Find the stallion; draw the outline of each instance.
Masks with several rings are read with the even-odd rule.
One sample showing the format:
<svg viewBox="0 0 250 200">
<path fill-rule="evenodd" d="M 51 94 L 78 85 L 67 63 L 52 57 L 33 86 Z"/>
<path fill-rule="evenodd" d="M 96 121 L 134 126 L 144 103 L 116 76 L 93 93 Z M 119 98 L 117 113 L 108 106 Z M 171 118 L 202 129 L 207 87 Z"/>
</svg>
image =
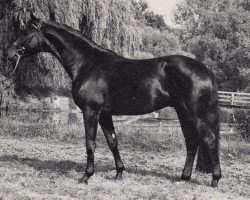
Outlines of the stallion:
<svg viewBox="0 0 250 200">
<path fill-rule="evenodd" d="M 120 56 L 113 52 L 98 45 L 79 31 L 52 21 L 43 21 L 34 16 L 31 11 L 31 16 L 26 29 L 8 50 L 8 59 L 15 61 L 20 57 L 24 58 L 42 52 L 47 52 L 53 54 L 60 62 L 72 80 L 72 95 L 75 103 L 81 110 L 83 114 L 86 138 L 87 165 L 84 175 L 79 181 L 87 183 L 89 178 L 94 174 L 94 153 L 96 146 L 96 139 L 97 125 L 99 123 L 103 131 L 110 149 L 114 157 L 116 168 L 116 179 L 121 179 L 124 168 L 118 148 L 118 143 L 112 119 L 112 115 L 139 115 L 149 113 L 163 108 L 169 106 L 174 107 L 177 113 L 185 140 L 187 155 L 181 179 L 186 180 L 190 180 L 195 157 L 198 151 L 197 169 L 204 172 L 208 172 L 212 173 L 212 179 L 211 186 L 216 188 L 221 177 L 221 172 L 219 158 L 219 131 L 218 98 L 216 82 L 213 73 L 205 66 L 194 59 L 180 55 L 172 55 L 150 59 L 130 59 Z"/>
</svg>

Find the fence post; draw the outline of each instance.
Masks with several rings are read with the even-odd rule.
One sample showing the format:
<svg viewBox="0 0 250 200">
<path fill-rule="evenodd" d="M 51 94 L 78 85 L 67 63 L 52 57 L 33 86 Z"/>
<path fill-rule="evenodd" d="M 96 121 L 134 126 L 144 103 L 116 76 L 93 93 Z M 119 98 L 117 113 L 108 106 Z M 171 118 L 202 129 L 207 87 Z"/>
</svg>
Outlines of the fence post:
<svg viewBox="0 0 250 200">
<path fill-rule="evenodd" d="M 235 94 L 233 92 L 231 95 L 231 105 L 234 105 Z"/>
<path fill-rule="evenodd" d="M 161 121 L 159 123 L 159 133 L 162 134 L 163 130 L 163 125 Z"/>
</svg>

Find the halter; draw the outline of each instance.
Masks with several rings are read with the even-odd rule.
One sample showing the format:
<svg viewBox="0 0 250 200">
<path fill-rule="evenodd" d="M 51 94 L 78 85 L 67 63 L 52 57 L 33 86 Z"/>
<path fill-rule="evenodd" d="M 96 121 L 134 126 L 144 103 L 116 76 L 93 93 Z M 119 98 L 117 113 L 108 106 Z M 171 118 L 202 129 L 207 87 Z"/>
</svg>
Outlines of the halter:
<svg viewBox="0 0 250 200">
<path fill-rule="evenodd" d="M 17 59 L 15 66 L 11 74 L 7 77 L 1 80 L 0 81 L 1 82 L 3 82 L 7 80 L 12 76 L 13 76 L 13 75 L 15 72 L 18 66 L 20 59 L 22 56 L 23 55 L 21 55 L 18 53 L 16 54 L 18 58 Z M 20 48 L 17 52 L 20 50 L 21 50 Z"/>
<path fill-rule="evenodd" d="M 38 31 L 40 31 L 42 24 L 42 20 L 40 21 L 39 22 L 37 26 L 35 24 L 31 24 L 32 28 L 33 27 Z"/>
<path fill-rule="evenodd" d="M 9 79 L 15 72 L 19 64 L 21 58 L 24 54 L 26 50 L 25 46 L 21 47 L 23 48 L 18 49 L 16 54 L 14 55 L 17 56 L 17 60 L 15 66 L 13 70 L 9 76 L 1 80 L 0 81 L 1 82 L 3 82 Z M 42 21 L 40 21 L 37 26 L 33 24 L 30 25 L 36 29 L 34 36 L 31 39 L 36 36 L 38 40 L 41 50 L 42 50 L 42 46 L 38 36 L 37 33 L 38 31 L 42 31 L 39 29 L 41 29 Z"/>
<path fill-rule="evenodd" d="M 40 46 L 40 49 L 43 50 L 41 43 L 37 34 L 39 32 L 41 32 L 43 35 L 43 32 L 41 31 L 42 21 L 38 21 L 40 22 L 36 25 L 32 23 L 31 25 L 34 29 L 35 27 L 35 34 L 34 35 L 31 39 L 36 36 Z M 19 50 L 23 51 L 23 55 L 24 54 L 26 49 L 27 48 L 23 47 L 20 49 Z"/>
</svg>

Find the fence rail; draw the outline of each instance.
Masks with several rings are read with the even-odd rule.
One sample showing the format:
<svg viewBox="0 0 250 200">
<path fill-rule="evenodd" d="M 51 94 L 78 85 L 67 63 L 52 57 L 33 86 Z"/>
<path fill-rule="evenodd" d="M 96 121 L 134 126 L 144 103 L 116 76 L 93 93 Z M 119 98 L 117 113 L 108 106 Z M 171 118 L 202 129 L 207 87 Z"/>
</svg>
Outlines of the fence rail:
<svg viewBox="0 0 250 200">
<path fill-rule="evenodd" d="M 239 107 L 250 108 L 250 93 L 244 93 L 228 92 L 220 91 L 218 92 L 219 96 L 219 104 L 220 106 L 233 107 Z"/>
<path fill-rule="evenodd" d="M 145 129 L 149 131 L 162 133 L 173 132 L 173 131 L 175 132 L 182 133 L 181 127 L 179 122 L 176 123 L 176 121 L 170 122 L 172 121 L 166 122 L 161 121 L 153 123 L 141 122 L 136 122 L 136 121 L 130 124 L 126 123 L 127 124 L 121 123 L 115 123 L 115 126 L 121 128 L 125 126 L 129 126 L 130 128 L 137 129 Z M 235 134 L 234 129 L 234 127 L 228 123 L 221 123 L 220 128 L 220 133 L 223 135 L 230 135 Z"/>
</svg>

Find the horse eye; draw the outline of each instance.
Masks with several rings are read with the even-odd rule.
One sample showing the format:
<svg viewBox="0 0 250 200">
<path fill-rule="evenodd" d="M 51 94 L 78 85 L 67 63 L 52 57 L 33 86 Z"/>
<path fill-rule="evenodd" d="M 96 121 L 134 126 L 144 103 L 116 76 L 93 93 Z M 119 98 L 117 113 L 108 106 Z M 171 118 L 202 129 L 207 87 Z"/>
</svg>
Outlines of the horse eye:
<svg viewBox="0 0 250 200">
<path fill-rule="evenodd" d="M 20 30 L 19 32 L 19 36 L 26 35 L 26 34 L 25 30 Z"/>
<path fill-rule="evenodd" d="M 28 29 L 27 31 L 26 29 L 23 34 L 26 35 L 30 34 L 29 33 Z"/>
</svg>

